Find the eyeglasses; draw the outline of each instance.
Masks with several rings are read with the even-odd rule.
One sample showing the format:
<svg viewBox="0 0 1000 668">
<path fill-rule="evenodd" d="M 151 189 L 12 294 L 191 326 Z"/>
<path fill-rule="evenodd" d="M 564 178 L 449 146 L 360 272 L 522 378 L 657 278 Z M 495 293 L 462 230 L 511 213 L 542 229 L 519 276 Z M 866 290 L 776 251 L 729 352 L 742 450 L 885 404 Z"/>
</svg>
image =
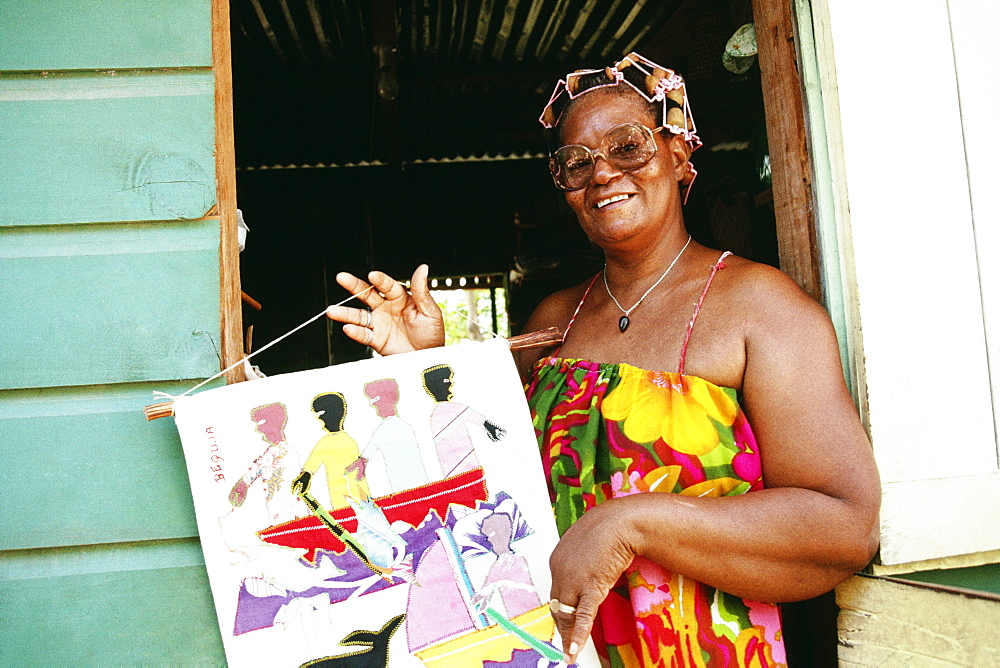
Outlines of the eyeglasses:
<svg viewBox="0 0 1000 668">
<path fill-rule="evenodd" d="M 637 121 L 616 126 L 607 132 L 602 139 L 599 150 L 591 151 L 588 147 L 578 144 L 563 146 L 550 155 L 549 168 L 556 186 L 565 191 L 574 191 L 586 187 L 593 177 L 598 156 L 603 157 L 613 168 L 626 172 L 638 169 L 646 164 L 655 156 L 657 149 L 653 134 L 665 129 L 661 126 L 653 130 Z"/>
</svg>

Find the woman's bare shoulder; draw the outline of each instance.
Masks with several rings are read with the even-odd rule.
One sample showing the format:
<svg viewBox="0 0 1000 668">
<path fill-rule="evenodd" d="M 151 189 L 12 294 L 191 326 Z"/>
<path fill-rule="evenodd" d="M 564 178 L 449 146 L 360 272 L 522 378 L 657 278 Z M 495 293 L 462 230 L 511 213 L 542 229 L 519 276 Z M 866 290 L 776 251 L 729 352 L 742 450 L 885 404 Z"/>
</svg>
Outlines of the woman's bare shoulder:
<svg viewBox="0 0 1000 668">
<path fill-rule="evenodd" d="M 564 330 L 580 302 L 592 279 L 588 280 L 578 285 L 558 291 L 544 298 L 535 309 L 525 325 L 524 331 L 529 332 L 552 327 L 558 327 Z"/>
<path fill-rule="evenodd" d="M 744 390 L 757 381 L 769 383 L 783 377 L 794 380 L 807 368 L 816 382 L 822 377 L 832 387 L 843 383 L 839 347 L 831 318 L 823 306 L 796 284 L 793 279 L 776 268 L 735 257 L 723 274 L 732 270 L 726 278 L 729 313 L 740 313 L 745 354 Z"/>
<path fill-rule="evenodd" d="M 588 280 L 576 286 L 558 291 L 543 299 L 535 309 L 523 328 L 523 332 L 527 333 L 553 327 L 559 328 L 564 334 L 568 324 L 592 280 Z M 518 368 L 523 378 L 534 363 L 540 358 L 551 354 L 557 349 L 553 346 L 548 348 L 532 348 L 519 351 L 516 356 Z"/>
<path fill-rule="evenodd" d="M 774 325 L 775 318 L 815 324 L 829 321 L 829 317 L 823 306 L 807 293 L 789 276 L 775 267 L 736 256 L 726 258 L 726 271 L 720 273 L 729 305 L 736 312 L 744 314 L 748 325 Z"/>
</svg>

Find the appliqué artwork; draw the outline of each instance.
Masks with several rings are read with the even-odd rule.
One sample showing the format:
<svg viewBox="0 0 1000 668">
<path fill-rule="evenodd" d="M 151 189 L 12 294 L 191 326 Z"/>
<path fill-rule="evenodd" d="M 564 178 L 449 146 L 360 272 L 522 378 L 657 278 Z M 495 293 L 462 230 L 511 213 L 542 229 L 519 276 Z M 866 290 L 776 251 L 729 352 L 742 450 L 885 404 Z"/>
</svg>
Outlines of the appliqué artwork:
<svg viewBox="0 0 1000 668">
<path fill-rule="evenodd" d="M 550 585 L 547 561 L 557 537 L 531 420 L 509 351 L 503 340 L 428 350 L 240 383 L 177 399 L 173 407 L 188 466 L 201 540 L 229 665 L 294 666 L 555 666 L 562 647 L 546 604 Z"/>
</svg>

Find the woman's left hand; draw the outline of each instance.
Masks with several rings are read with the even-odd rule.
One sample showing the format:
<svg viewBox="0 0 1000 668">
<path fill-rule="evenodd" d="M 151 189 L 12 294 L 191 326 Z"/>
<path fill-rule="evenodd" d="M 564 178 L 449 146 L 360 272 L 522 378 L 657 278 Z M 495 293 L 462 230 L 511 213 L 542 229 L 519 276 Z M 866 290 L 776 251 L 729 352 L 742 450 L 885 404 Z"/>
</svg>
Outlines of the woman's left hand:
<svg viewBox="0 0 1000 668">
<path fill-rule="evenodd" d="M 620 576 L 631 563 L 636 555 L 634 536 L 617 510 L 615 500 L 610 500 L 589 510 L 565 532 L 549 559 L 552 578 L 551 597 L 563 604 L 577 608 L 575 613 L 552 611 L 562 639 L 567 663 L 573 663 L 590 634 L 598 608 Z"/>
</svg>

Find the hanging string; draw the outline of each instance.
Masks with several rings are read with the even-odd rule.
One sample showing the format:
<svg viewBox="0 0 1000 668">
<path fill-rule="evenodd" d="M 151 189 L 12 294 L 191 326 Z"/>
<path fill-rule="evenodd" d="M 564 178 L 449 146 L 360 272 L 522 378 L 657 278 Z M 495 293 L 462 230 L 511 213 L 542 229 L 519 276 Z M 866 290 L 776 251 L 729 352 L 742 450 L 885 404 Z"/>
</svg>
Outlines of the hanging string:
<svg viewBox="0 0 1000 668">
<path fill-rule="evenodd" d="M 337 303 L 326 308 L 319 313 L 277 338 L 252 353 L 246 355 L 236 362 L 179 395 L 174 395 L 154 390 L 153 395 L 158 398 L 173 399 L 185 396 L 212 381 L 219 378 L 229 371 L 235 368 L 252 357 L 276 344 L 308 325 L 325 316 L 330 308 L 343 305 L 349 301 L 360 296 L 373 289 L 373 285 L 368 288 Z"/>
<path fill-rule="evenodd" d="M 467 315 L 457 308 L 452 306 L 446 302 L 442 303 L 436 302 L 438 307 L 443 311 L 447 310 L 452 313 L 459 315 L 475 325 L 480 330 L 490 334 L 494 338 L 500 338 L 498 334 Z"/>
</svg>

